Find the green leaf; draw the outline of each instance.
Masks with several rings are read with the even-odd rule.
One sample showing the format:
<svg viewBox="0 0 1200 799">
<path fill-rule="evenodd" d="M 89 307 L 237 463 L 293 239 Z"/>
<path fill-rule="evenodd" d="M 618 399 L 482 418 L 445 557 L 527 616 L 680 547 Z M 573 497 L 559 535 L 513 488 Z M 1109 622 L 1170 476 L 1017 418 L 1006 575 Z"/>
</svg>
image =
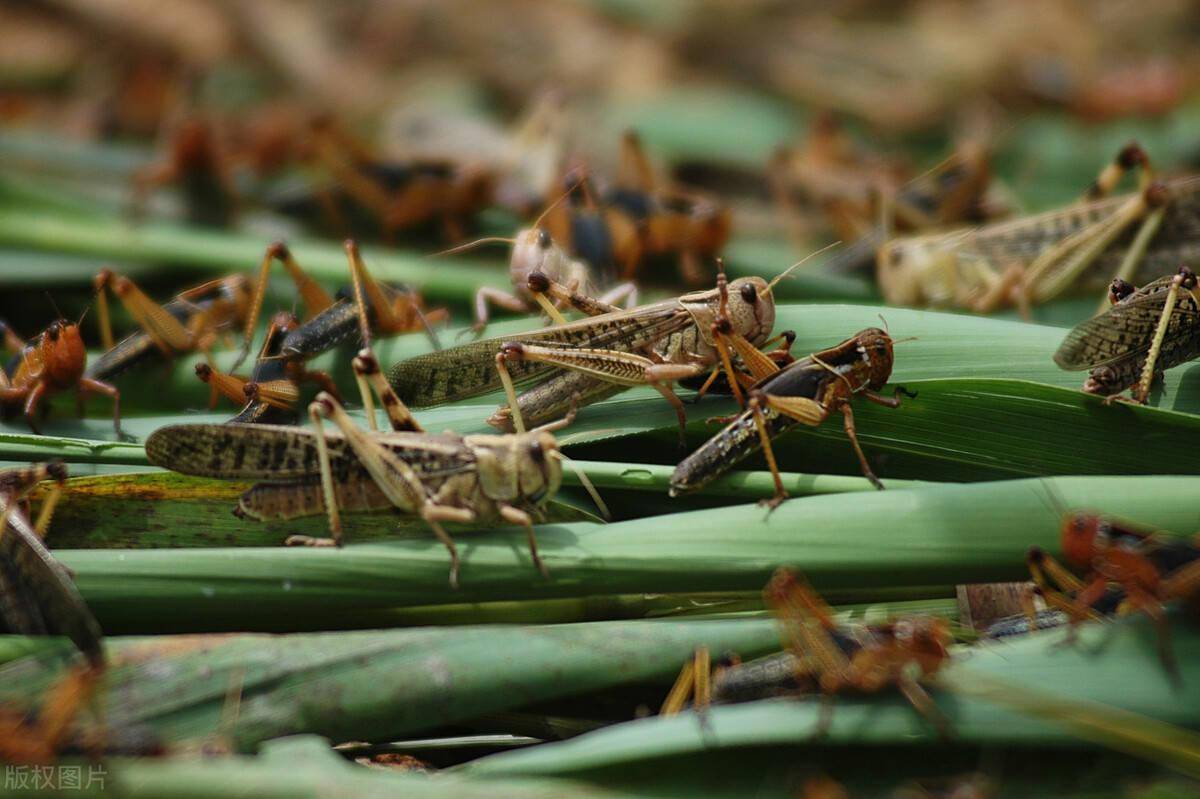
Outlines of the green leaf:
<svg viewBox="0 0 1200 799">
<path fill-rule="evenodd" d="M 761 655 L 777 645 L 777 633 L 771 620 L 689 621 L 603 622 L 542 627 L 476 627 L 264 636 L 246 635 L 108 640 L 110 660 L 100 701 L 105 724 L 118 729 L 145 724 L 169 743 L 195 742 L 220 735 L 230 737 L 239 751 L 251 751 L 264 740 L 307 731 L 340 740 L 384 741 L 488 713 L 650 680 L 667 682 L 697 645 Z M 0 702 L 25 706 L 43 694 L 57 676 L 43 657 L 32 657 L 0 667 Z M 241 694 L 235 719 L 225 709 L 231 689 Z"/>
<path fill-rule="evenodd" d="M 1158 529 L 1186 531 L 1196 526 L 1193 498 L 1200 489 L 1200 477 L 1083 477 L 926 486 L 907 490 L 816 496 L 787 502 L 771 514 L 754 503 L 602 525 L 586 523 L 539 525 L 536 535 L 552 579 L 544 580 L 530 564 L 522 529 L 504 529 L 458 536 L 462 558 L 461 589 L 447 586 L 448 557 L 432 536 L 378 543 L 351 544 L 339 550 L 277 547 L 188 550 L 97 551 L 57 550 L 57 555 L 75 574 L 80 590 L 107 632 L 173 629 L 291 629 L 305 614 L 470 602 L 621 594 L 757 591 L 780 564 L 802 568 L 817 589 L 836 599 L 870 599 L 907 589 L 910 596 L 946 595 L 948 585 L 1023 579 L 1025 550 L 1033 544 L 1057 554 L 1060 518 L 1055 506 L 1094 508 Z M 346 538 L 354 542 L 357 517 L 347 523 Z"/>
<path fill-rule="evenodd" d="M 975 680 L 1003 681 L 1011 695 L 992 692 L 987 700 L 932 687 L 938 706 L 952 724 L 957 743 L 1051 747 L 1078 746 L 1081 731 L 1092 744 L 1122 749 L 1194 775 L 1200 775 L 1200 734 L 1187 729 L 1200 726 L 1200 635 L 1192 628 L 1178 628 L 1174 641 L 1185 673 L 1179 686 L 1173 686 L 1156 658 L 1152 625 L 1143 617 L 1111 625 L 1087 625 L 1075 646 L 1063 646 L 1064 630 L 1054 630 L 1009 642 L 998 642 L 958 655 L 939 677 L 946 684 L 968 686 Z M 715 707 L 702 720 L 692 713 L 625 723 L 562 742 L 482 758 L 457 770 L 475 777 L 545 776 L 595 778 L 601 786 L 622 772 L 639 769 L 639 765 L 689 756 L 717 757 L 719 752 L 811 743 L 821 712 L 819 701 L 782 699 Z M 908 745 L 938 740 L 936 730 L 896 693 L 888 692 L 879 695 L 838 697 L 824 742 L 831 744 Z M 1061 722 L 1024 715 L 1039 698 L 1061 714 Z M 1125 730 L 1107 729 L 1104 737 L 1095 739 L 1096 728 L 1114 717 L 1124 721 Z"/>
</svg>

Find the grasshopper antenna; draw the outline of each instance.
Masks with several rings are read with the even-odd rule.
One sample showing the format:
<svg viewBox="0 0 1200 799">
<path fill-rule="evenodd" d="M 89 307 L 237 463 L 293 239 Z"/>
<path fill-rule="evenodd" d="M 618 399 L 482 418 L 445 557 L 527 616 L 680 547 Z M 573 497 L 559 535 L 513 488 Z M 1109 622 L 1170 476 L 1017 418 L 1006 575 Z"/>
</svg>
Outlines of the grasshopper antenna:
<svg viewBox="0 0 1200 799">
<path fill-rule="evenodd" d="M 790 275 L 793 271 L 813 258 L 824 253 L 841 244 L 841 241 L 836 241 L 812 253 L 800 260 L 790 266 L 771 280 L 764 291 L 759 292 L 759 296 L 764 299 L 771 295 L 772 291 L 776 284 Z"/>
<path fill-rule="evenodd" d="M 580 175 L 575 181 L 544 209 L 534 221 L 532 227 L 535 229 L 539 228 L 546 216 L 564 200 L 583 184 L 586 179 L 586 175 Z"/>
<path fill-rule="evenodd" d="M 485 244 L 494 243 L 499 243 L 514 244 L 516 240 L 513 238 L 499 237 L 486 237 L 447 249 L 425 256 L 427 258 L 436 258 L 466 252 L 474 249 Z"/>
<path fill-rule="evenodd" d="M 594 485 L 583 469 L 574 461 L 557 449 L 548 454 L 557 459 L 572 470 L 592 499 L 603 518 L 607 521 L 611 521 L 611 514 L 607 506 L 602 499 Z"/>
<path fill-rule="evenodd" d="M 57 305 L 49 291 L 45 291 L 45 295 L 48 301 L 51 305 L 56 315 L 56 319 L 62 320 L 66 319 Z"/>
</svg>

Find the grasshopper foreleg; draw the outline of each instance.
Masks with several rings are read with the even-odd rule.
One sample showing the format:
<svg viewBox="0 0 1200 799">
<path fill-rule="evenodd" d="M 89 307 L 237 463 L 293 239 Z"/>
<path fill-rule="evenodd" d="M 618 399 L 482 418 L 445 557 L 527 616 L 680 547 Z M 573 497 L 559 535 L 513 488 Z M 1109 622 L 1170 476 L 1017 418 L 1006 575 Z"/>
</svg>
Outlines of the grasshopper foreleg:
<svg viewBox="0 0 1200 799">
<path fill-rule="evenodd" d="M 498 509 L 501 518 L 510 523 L 524 527 L 526 531 L 529 549 L 534 564 L 543 576 L 548 579 L 550 575 L 540 556 L 531 516 L 526 512 L 510 505 L 500 504 Z"/>
</svg>

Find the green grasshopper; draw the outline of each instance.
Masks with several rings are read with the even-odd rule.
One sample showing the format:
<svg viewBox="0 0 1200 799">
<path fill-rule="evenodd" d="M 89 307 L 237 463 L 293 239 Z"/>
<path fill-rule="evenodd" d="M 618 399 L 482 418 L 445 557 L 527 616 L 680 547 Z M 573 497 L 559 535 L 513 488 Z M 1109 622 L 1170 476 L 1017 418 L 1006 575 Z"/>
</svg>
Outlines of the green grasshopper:
<svg viewBox="0 0 1200 799">
<path fill-rule="evenodd" d="M 791 268 L 769 282 L 758 277 L 740 278 L 728 283 L 720 270 L 717 287 L 627 310 L 578 294 L 537 273 L 530 277 L 531 290 L 586 313 L 589 318 L 511 336 L 482 340 L 400 362 L 388 372 L 388 381 L 405 403 L 422 408 L 477 396 L 504 387 L 510 401 L 487 421 L 498 429 L 522 431 L 526 422 L 537 425 L 561 416 L 575 397 L 581 404 L 597 401 L 633 386 L 650 385 L 663 394 L 676 411 L 682 433 L 687 417 L 682 403 L 670 387 L 673 382 L 703 376 L 715 377 L 723 368 L 732 377 L 734 357 L 739 357 L 755 380 L 776 368 L 758 348 L 766 343 L 774 324 L 775 310 L 772 288 Z M 737 379 L 730 384 L 740 402 L 744 402 Z M 514 385 L 531 384 L 530 388 L 517 397 Z"/>
<path fill-rule="evenodd" d="M 377 393 L 391 424 L 391 432 L 371 432 L 359 428 L 330 393 L 320 392 L 307 411 L 316 430 L 267 424 L 187 424 L 162 427 L 145 441 L 150 462 L 188 475 L 262 480 L 241 496 L 235 515 L 260 520 L 283 520 L 326 513 L 332 538 L 289 536 L 288 545 L 340 546 L 343 538 L 340 511 L 369 511 L 393 508 L 421 517 L 451 554 L 450 585 L 458 586 L 459 560 L 457 549 L 441 522 L 503 522 L 525 526 L 533 564 L 546 576 L 547 572 L 538 552 L 532 519 L 560 488 L 564 460 L 553 433 L 570 422 L 573 416 L 519 435 L 479 435 L 433 434 L 425 432 L 384 380 L 373 354 L 364 348 L 353 361 L 355 374 Z M 603 511 L 603 506 L 584 475 L 579 476 Z M 338 431 L 325 433 L 324 420 L 330 420 Z"/>
<path fill-rule="evenodd" d="M 1123 280 L 1114 280 L 1110 292 L 1111 307 L 1107 311 L 1084 322 L 1072 329 L 1054 355 L 1055 363 L 1067 370 L 1092 369 L 1082 389 L 1086 392 L 1114 398 L 1132 387 L 1134 402 L 1145 403 L 1154 379 L 1165 370 L 1200 356 L 1200 298 L 1197 294 L 1197 277 L 1189 268 L 1181 267 L 1175 275 L 1161 278 L 1137 289 Z"/>
<path fill-rule="evenodd" d="M 897 239 L 880 248 L 877 261 L 878 280 L 888 303 L 910 305 L 948 305 L 986 313 L 1011 303 L 1027 314 L 1030 304 L 1050 301 L 1088 274 L 1129 281 L 1157 274 L 1200 255 L 1200 175 L 1156 180 L 1145 151 L 1131 143 L 1099 175 L 1082 203 L 1001 223 L 934 235 Z M 1138 190 L 1131 194 L 1108 197 L 1125 172 L 1138 169 Z"/>
</svg>

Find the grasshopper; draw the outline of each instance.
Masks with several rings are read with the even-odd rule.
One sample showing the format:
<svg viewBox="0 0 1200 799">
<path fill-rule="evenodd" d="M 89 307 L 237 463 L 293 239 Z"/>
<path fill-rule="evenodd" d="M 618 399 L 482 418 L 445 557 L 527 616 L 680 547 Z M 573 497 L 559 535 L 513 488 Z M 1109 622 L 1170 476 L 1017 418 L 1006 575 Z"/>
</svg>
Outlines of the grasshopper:
<svg viewBox="0 0 1200 799">
<path fill-rule="evenodd" d="M 293 383 L 308 381 L 317 383 L 327 393 L 338 396 L 337 388 L 330 376 L 323 372 L 306 370 L 304 363 L 321 353 L 357 336 L 362 346 L 369 349 L 374 333 L 390 335 L 424 329 L 435 349 L 441 347 L 431 323 L 445 319 L 446 313 L 440 310 L 427 315 L 417 294 L 411 291 L 389 287 L 375 280 L 370 274 L 354 240 L 345 240 L 344 246 L 347 256 L 352 285 L 351 297 L 334 299 L 314 284 L 315 292 L 305 303 L 310 315 L 297 327 L 289 331 L 280 343 L 277 358 L 283 361 L 287 375 Z M 247 332 L 253 329 L 265 290 L 266 258 L 262 274 L 254 300 L 254 309 L 247 324 Z M 300 270 L 285 247 L 281 243 L 282 258 L 289 271 Z M 244 348 L 234 367 L 244 359 L 248 351 Z"/>
<path fill-rule="evenodd" d="M 231 275 L 187 290 L 160 306 L 127 278 L 103 269 L 94 279 L 101 337 L 106 350 L 88 369 L 87 378 L 107 381 L 133 367 L 158 357 L 172 358 L 190 352 L 209 353 L 221 334 L 240 326 L 243 342 L 235 368 L 248 354 L 265 296 L 271 267 L 275 262 L 282 265 L 295 285 L 307 312 L 303 324 L 283 349 L 290 364 L 292 379 L 316 381 L 328 390 L 333 384 L 326 375 L 301 369 L 302 362 L 371 326 L 385 335 L 424 328 L 438 346 L 429 320 L 441 318 L 439 313 L 424 314 L 415 293 L 387 287 L 372 280 L 351 242 L 347 244 L 355 300 L 336 300 L 303 271 L 284 242 L 275 242 L 266 249 L 255 279 L 242 275 Z M 114 343 L 106 290 L 112 290 L 143 330 Z"/>
<path fill-rule="evenodd" d="M 475 330 L 480 332 L 487 323 L 489 303 L 513 312 L 526 313 L 534 311 L 534 300 L 547 311 L 552 321 L 562 323 L 566 321 L 558 312 L 558 306 L 551 303 L 548 309 L 544 292 L 537 291 L 537 279 L 532 276 L 540 273 L 554 283 L 565 285 L 569 291 L 590 294 L 595 286 L 591 271 L 587 263 L 569 256 L 553 239 L 548 231 L 536 226 L 519 232 L 512 242 L 512 254 L 510 260 L 510 276 L 515 293 L 509 293 L 489 287 L 479 288 L 475 298 Z M 638 289 L 633 282 L 624 282 L 604 292 L 597 301 L 614 306 L 623 301 L 635 307 Z"/>
<path fill-rule="evenodd" d="M 1200 356 L 1200 298 L 1197 294 L 1197 277 L 1188 267 L 1181 267 L 1175 275 L 1161 278 L 1138 289 L 1120 279 L 1114 280 L 1110 290 L 1111 307 L 1105 312 L 1082 323 L 1071 330 L 1054 355 L 1055 363 L 1067 370 L 1092 369 L 1082 389 L 1086 392 L 1113 398 L 1133 387 L 1133 401 L 1145 404 L 1154 380 L 1165 370 Z"/>
<path fill-rule="evenodd" d="M 721 270 L 717 287 L 625 311 L 565 289 L 536 274 L 536 288 L 555 300 L 561 299 L 591 317 L 504 338 L 487 339 L 400 362 L 389 371 L 388 381 L 404 401 L 418 408 L 456 401 L 505 387 L 510 402 L 487 421 L 498 429 L 522 431 L 526 418 L 534 425 L 561 415 L 574 396 L 584 403 L 596 401 L 634 385 L 653 385 L 676 409 L 681 431 L 687 418 L 681 401 L 670 388 L 670 383 L 724 369 L 731 373 L 735 354 L 756 377 L 776 367 L 756 348 L 765 343 L 774 325 L 775 311 L 772 288 L 790 269 L 769 282 L 753 276 L 727 283 Z M 532 383 L 532 387 L 517 398 L 514 385 Z M 732 387 L 741 400 L 738 386 Z"/>
<path fill-rule="evenodd" d="M 300 325 L 291 313 L 281 312 L 274 316 L 267 330 L 261 350 L 249 379 L 218 371 L 209 361 L 196 364 L 195 371 L 198 378 L 210 386 L 210 408 L 215 408 L 219 397 L 223 396 L 242 407 L 241 411 L 228 421 L 242 423 L 294 423 L 296 415 L 295 409 L 300 399 L 300 390 L 288 368 L 288 363 L 279 357 L 282 343 L 290 333 Z"/>
<path fill-rule="evenodd" d="M 721 666 L 710 674 L 708 652 L 702 649 L 683 668 L 662 708 L 663 716 L 678 713 L 691 695 L 695 709 L 702 712 L 710 702 L 730 702 L 782 694 L 820 693 L 822 700 L 818 734 L 825 731 L 831 721 L 832 699 L 838 693 L 876 694 L 888 688 L 897 688 L 916 710 L 930 720 L 943 737 L 948 737 L 951 726 L 920 682 L 933 677 L 950 659 L 948 648 L 953 642 L 948 622 L 940 618 L 914 615 L 883 624 L 845 626 L 836 624 L 834 611 L 800 575 L 786 568 L 778 568 L 764 590 L 764 600 L 778 620 L 784 651 L 747 663 Z"/>
<path fill-rule="evenodd" d="M 481 287 L 475 294 L 475 322 L 471 329 L 477 334 L 483 330 L 489 319 L 489 304 L 517 313 L 528 313 L 535 310 L 534 301 L 543 308 L 553 322 L 561 324 L 567 322 L 558 311 L 567 304 L 562 299 L 556 303 L 548 300 L 534 275 L 543 275 L 552 282 L 565 285 L 568 290 L 590 296 L 596 288 L 595 269 L 586 259 L 570 255 L 541 223 L 573 191 L 573 187 L 547 207 L 531 226 L 518 232 L 514 238 L 488 237 L 438 253 L 442 255 L 462 252 L 490 242 L 510 243 L 509 275 L 514 291 L 510 293 L 493 287 Z M 613 306 L 621 302 L 635 307 L 638 287 L 632 282 L 624 282 L 604 292 L 598 301 Z"/>
<path fill-rule="evenodd" d="M 51 555 L 42 540 L 48 528 L 67 476 L 67 469 L 60 461 L 0 471 L 0 628 L 9 633 L 28 635 L 65 635 L 71 640 L 94 668 L 102 668 L 105 660 L 100 627 L 79 593 L 68 570 Z M 31 522 L 21 505 L 29 493 L 41 482 L 49 479 L 55 482 L 43 501 L 36 522 Z"/>
<path fill-rule="evenodd" d="M 833 347 L 800 359 L 762 379 L 750 389 L 748 407 L 707 442 L 677 465 L 671 479 L 670 495 L 674 496 L 700 488 L 761 447 L 775 481 L 776 493 L 767 503 L 774 509 L 786 498 L 770 439 L 798 423 L 818 426 L 837 410 L 843 414 L 845 431 L 859 459 L 864 475 L 880 490 L 883 486 L 873 472 L 857 439 L 851 402 L 856 395 L 889 408 L 899 407 L 900 394 L 916 397 L 899 387 L 891 398 L 878 394 L 890 377 L 893 365 L 893 340 L 883 329 L 869 328 Z"/>
<path fill-rule="evenodd" d="M 1037 592 L 1049 606 L 1066 614 L 1073 626 L 1085 620 L 1097 620 L 1113 612 L 1141 609 L 1158 625 L 1160 658 L 1168 672 L 1177 680 L 1178 670 L 1170 645 L 1169 623 L 1164 604 L 1176 600 L 1188 601 L 1200 597 L 1200 537 L 1178 539 L 1157 534 L 1095 513 L 1073 512 L 1063 515 L 1061 531 L 1062 551 L 1069 565 L 1086 575 L 1081 579 L 1040 548 L 1034 547 L 1027 553 L 1027 561 Z M 1036 618 L 1031 601 L 1027 607 L 1027 616 L 1034 622 Z"/>
<path fill-rule="evenodd" d="M 340 510 L 367 511 L 394 508 L 421 517 L 450 552 L 450 586 L 458 586 L 459 555 L 442 522 L 503 522 L 525 526 L 533 564 L 545 575 L 547 571 L 538 551 L 531 517 L 559 491 L 564 457 L 552 433 L 569 423 L 570 417 L 519 435 L 479 435 L 433 434 L 425 432 L 386 383 L 371 350 L 364 348 L 354 360 L 355 374 L 377 393 L 391 424 L 392 432 L 374 433 L 358 428 L 333 396 L 321 391 L 307 409 L 315 431 L 276 425 L 212 424 L 172 425 L 158 429 L 145 443 L 150 462 L 188 475 L 263 480 L 241 496 L 235 515 L 260 520 L 283 520 L 326 513 L 332 538 L 289 537 L 288 545 L 340 546 L 342 541 Z M 323 421 L 330 420 L 339 431 L 326 434 Z"/>
<path fill-rule="evenodd" d="M 70 572 L 55 559 L 42 542 L 68 475 L 64 463 L 56 462 L 0 471 L 0 631 L 22 635 L 65 635 L 85 658 L 45 698 L 35 721 L 26 712 L 0 707 L 0 760 L 24 764 L 50 763 L 73 736 L 72 725 L 80 709 L 94 697 L 107 664 L 101 628 L 80 595 Z M 48 479 L 55 481 L 42 504 L 36 522 L 31 522 L 21 506 L 28 494 L 41 482 Z"/>
<path fill-rule="evenodd" d="M 1105 168 L 1089 190 L 1086 201 L 1060 209 L 972 229 L 891 241 L 879 250 L 877 262 L 878 280 L 889 303 L 950 305 L 985 313 L 1011 303 L 1027 314 L 1031 303 L 1043 303 L 1057 296 L 1089 273 L 1131 281 L 1200 256 L 1197 221 L 1200 217 L 1200 175 L 1156 180 L 1147 155 L 1137 144 L 1130 144 Z M 1125 173 L 1137 169 L 1139 178 L 1138 191 L 1126 195 L 1107 197 Z"/>
</svg>

